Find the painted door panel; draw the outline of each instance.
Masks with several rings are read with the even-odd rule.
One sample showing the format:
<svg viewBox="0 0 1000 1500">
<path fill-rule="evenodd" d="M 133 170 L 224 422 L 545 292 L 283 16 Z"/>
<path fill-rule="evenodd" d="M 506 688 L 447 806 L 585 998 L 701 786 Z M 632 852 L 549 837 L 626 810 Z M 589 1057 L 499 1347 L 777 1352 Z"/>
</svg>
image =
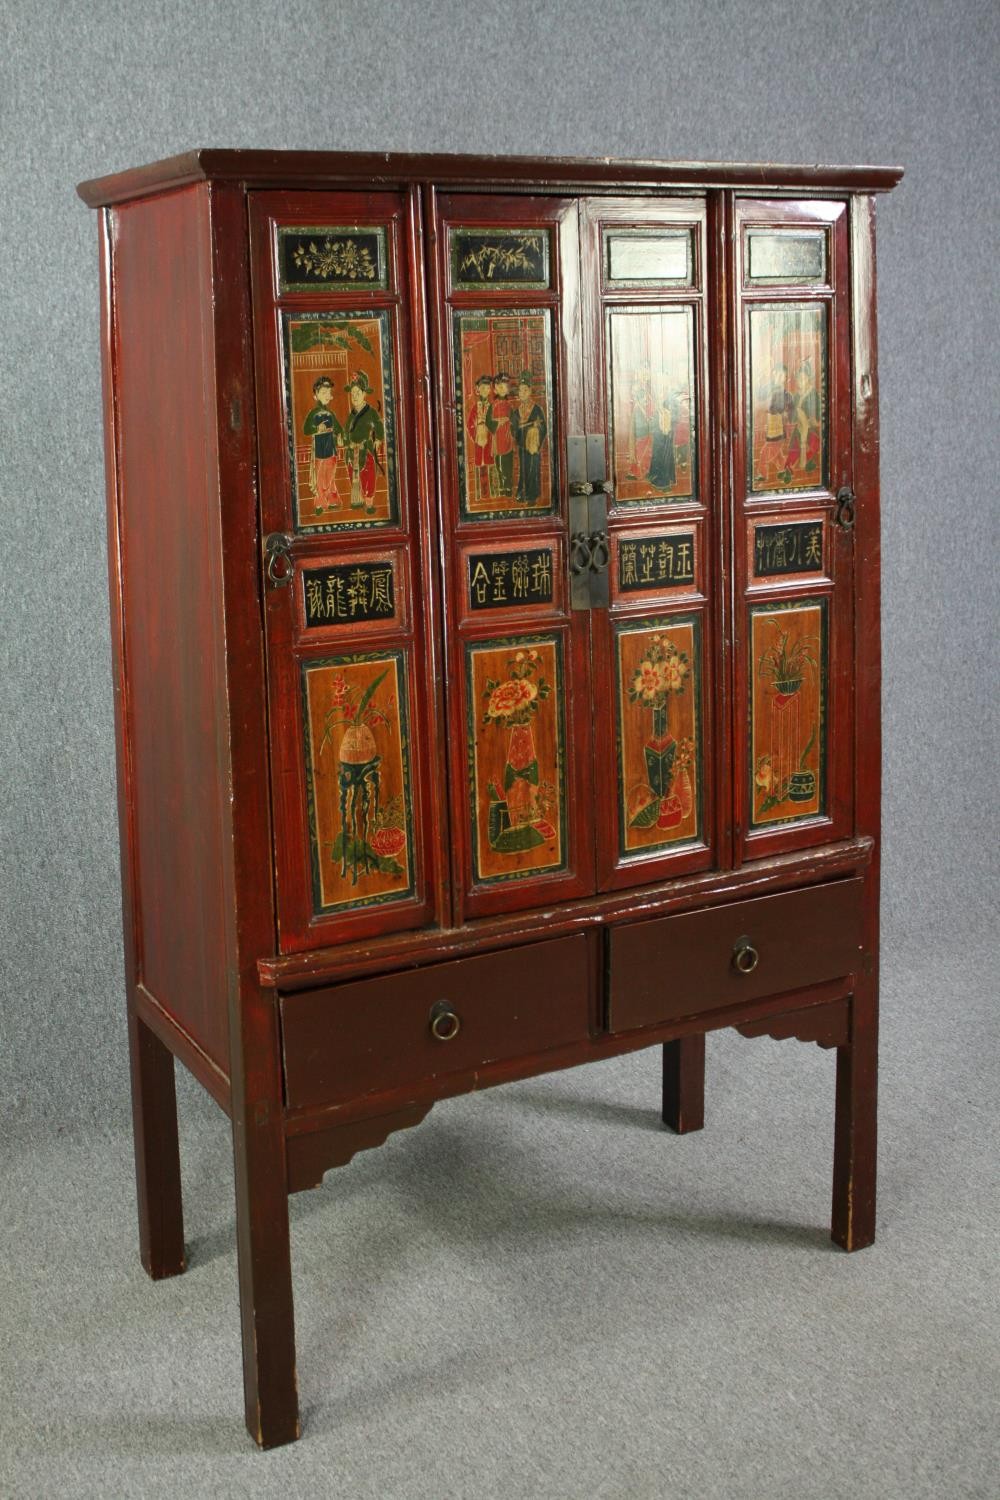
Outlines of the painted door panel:
<svg viewBox="0 0 1000 1500">
<path fill-rule="evenodd" d="M 420 257 L 419 207 L 415 193 L 254 193 L 251 198 L 251 246 L 258 390 L 259 475 L 262 530 L 275 554 L 264 575 L 279 935 L 283 952 L 446 920 L 443 849 L 446 845 L 446 812 L 441 803 L 441 703 L 435 664 L 435 513 L 426 460 L 427 415 L 421 279 L 410 270 Z"/>
</svg>

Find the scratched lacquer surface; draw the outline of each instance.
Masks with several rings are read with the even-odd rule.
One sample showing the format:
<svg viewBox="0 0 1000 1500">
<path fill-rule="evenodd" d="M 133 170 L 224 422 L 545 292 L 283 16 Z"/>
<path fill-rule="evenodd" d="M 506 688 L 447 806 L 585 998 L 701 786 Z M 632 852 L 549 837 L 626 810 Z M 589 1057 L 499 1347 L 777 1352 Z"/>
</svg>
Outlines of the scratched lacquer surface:
<svg viewBox="0 0 1000 1500">
<path fill-rule="evenodd" d="M 369 906 L 410 896 L 414 888 L 407 704 L 403 652 L 389 651 L 329 658 L 302 665 L 306 720 L 307 790 L 313 865 L 314 907 L 319 912 L 333 908 Z"/>
</svg>

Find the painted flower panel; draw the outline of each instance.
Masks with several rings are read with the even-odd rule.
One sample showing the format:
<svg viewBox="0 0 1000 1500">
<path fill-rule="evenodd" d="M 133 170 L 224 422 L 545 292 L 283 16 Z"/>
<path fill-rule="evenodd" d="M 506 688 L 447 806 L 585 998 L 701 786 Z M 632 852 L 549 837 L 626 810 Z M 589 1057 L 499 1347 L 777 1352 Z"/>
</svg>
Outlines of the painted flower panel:
<svg viewBox="0 0 1000 1500">
<path fill-rule="evenodd" d="M 481 883 L 521 878 L 566 868 L 564 736 L 561 642 L 555 637 L 487 641 L 467 648 L 467 687 L 469 711 L 469 742 L 474 879 Z"/>
<path fill-rule="evenodd" d="M 701 833 L 700 621 L 690 616 L 645 620 L 639 625 L 620 626 L 616 633 L 618 788 L 619 845 L 622 856 L 651 853 L 696 840 Z"/>
</svg>

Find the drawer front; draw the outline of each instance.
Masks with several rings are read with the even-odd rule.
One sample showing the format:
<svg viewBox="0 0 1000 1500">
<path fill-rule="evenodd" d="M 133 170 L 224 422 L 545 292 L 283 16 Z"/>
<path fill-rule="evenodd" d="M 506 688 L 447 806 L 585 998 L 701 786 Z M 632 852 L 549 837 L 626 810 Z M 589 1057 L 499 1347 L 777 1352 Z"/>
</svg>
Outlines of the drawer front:
<svg viewBox="0 0 1000 1500">
<path fill-rule="evenodd" d="M 582 934 L 281 998 L 286 1101 L 289 1108 L 318 1107 L 529 1054 L 587 1038 L 594 1011 L 590 954 L 597 950 Z"/>
<path fill-rule="evenodd" d="M 859 968 L 862 936 L 862 879 L 854 879 L 743 901 L 724 906 L 621 926 L 610 934 L 609 1030 L 620 1032 L 763 998 L 848 975 Z"/>
</svg>

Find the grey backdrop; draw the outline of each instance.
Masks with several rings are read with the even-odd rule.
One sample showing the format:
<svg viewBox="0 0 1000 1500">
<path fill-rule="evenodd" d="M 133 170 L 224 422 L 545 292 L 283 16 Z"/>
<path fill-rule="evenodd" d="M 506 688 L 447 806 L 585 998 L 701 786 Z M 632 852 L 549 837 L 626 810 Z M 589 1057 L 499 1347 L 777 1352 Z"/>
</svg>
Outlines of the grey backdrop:
<svg viewBox="0 0 1000 1500">
<path fill-rule="evenodd" d="M 907 1104 L 888 1149 L 912 1186 L 934 1167 L 953 1183 L 983 1158 L 978 1108 L 993 1068 L 997 818 L 997 259 L 999 8 L 990 0 L 937 3 L 624 3 L 534 5 L 230 3 L 7 4 L 0 8 L 6 44 L 0 62 L 3 180 L 0 370 L 2 863 L 0 1096 L 6 1141 L 43 1154 L 52 1181 L 85 1177 L 104 1148 L 82 1146 L 75 1165 L 58 1155 L 58 1138 L 93 1143 L 98 1123 L 124 1164 L 107 1239 L 131 1257 L 125 1056 L 104 529 L 95 218 L 74 195 L 75 181 L 202 145 L 556 153 L 719 159 L 902 163 L 906 179 L 879 207 L 885 698 L 885 971 L 889 1077 Z M 40 1200 L 29 1168 L 4 1214 L 22 1252 L 72 1217 L 53 1188 L 47 1218 L 29 1232 L 25 1203 Z M 185 1116 L 225 1155 L 213 1104 L 184 1085 Z M 773 1052 L 793 1098 L 805 1056 Z M 67 1478 L 27 1480 L 17 1493 L 70 1493 Z M 226 1420 L 236 1420 L 235 1368 L 225 1367 Z M 629 1492 L 659 1493 L 648 1468 Z M 213 1452 L 240 1441 L 223 1422 Z M 942 1138 L 960 1139 L 954 1159 L 937 1156 Z M 75 1274 L 72 1234 L 62 1271 Z M 950 1042 L 938 1005 L 959 1028 Z M 150 1432 L 140 1425 L 135 1444 L 148 1452 Z M 442 1479 L 436 1495 L 466 1492 Z M 153 1441 L 169 1453 L 173 1428 Z M 133 1317 L 147 1316 L 140 1286 Z"/>
</svg>

